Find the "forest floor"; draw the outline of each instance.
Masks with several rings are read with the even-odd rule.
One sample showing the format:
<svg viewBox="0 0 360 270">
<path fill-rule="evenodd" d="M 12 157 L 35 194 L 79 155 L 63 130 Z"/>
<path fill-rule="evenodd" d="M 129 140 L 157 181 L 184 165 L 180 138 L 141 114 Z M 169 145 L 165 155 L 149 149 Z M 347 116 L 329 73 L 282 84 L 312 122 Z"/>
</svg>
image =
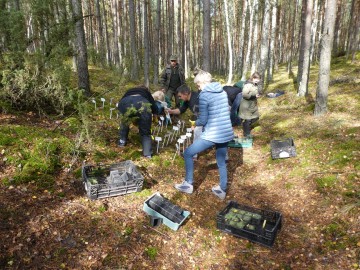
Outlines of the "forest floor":
<svg viewBox="0 0 360 270">
<path fill-rule="evenodd" d="M 89 117 L 91 122 L 93 141 L 87 140 L 82 144 L 83 156 L 65 162 L 54 174 L 55 180 L 52 185 L 43 185 L 35 180 L 16 185 L 12 177 L 20 170 L 16 160 L 23 158 L 25 149 L 17 149 L 18 141 L 24 142 L 24 148 L 32 148 L 32 142 L 42 137 L 51 137 L 55 127 L 61 124 L 59 128 L 62 135 L 77 141 L 77 134 L 72 132 L 68 122 L 63 124 L 48 118 L 40 118 L 31 113 L 0 113 L 0 136 L 16 136 L 17 143 L 11 143 L 11 138 L 0 140 L 0 217 L 0 269 L 222 269 L 359 269 L 360 255 L 360 62 L 353 64 L 339 57 L 333 61 L 328 104 L 329 112 L 322 117 L 314 117 L 313 112 L 318 68 L 311 68 L 309 94 L 306 99 L 297 97 L 292 77 L 282 68 L 275 74 L 274 81 L 266 92 L 273 92 L 277 89 L 284 90 L 286 95 L 275 98 L 260 97 L 259 102 L 261 117 L 253 132 L 254 138 L 253 148 L 229 148 L 228 174 L 229 186 L 226 198 L 223 202 L 211 194 L 211 187 L 218 184 L 219 177 L 213 149 L 201 154 L 195 164 L 195 191 L 190 195 L 181 193 L 174 189 L 173 185 L 182 181 L 184 174 L 184 160 L 178 156 L 172 161 L 176 148 L 172 145 L 164 148 L 150 160 L 141 157 L 141 148 L 135 126 L 131 131 L 130 142 L 124 149 L 116 146 L 118 121 L 115 117 L 109 119 L 108 108 L 94 110 Z M 83 160 L 86 164 L 122 162 L 129 159 L 133 160 L 145 178 L 142 191 L 121 196 L 95 200 L 87 198 L 80 172 Z M 229 201 L 260 209 L 282 213 L 282 225 L 271 248 L 225 233 L 217 228 L 217 214 L 226 207 Z M 151 228 L 149 218 L 143 210 L 144 201 L 157 191 L 176 205 L 192 213 L 176 232 L 164 225 Z M 294 138 L 297 156 L 286 159 L 272 159 L 270 153 L 270 140 L 282 138 Z M 17 136 L 19 128 L 26 128 L 27 135 Z M 116 100 L 122 93 L 112 93 Z M 105 81 L 107 76 L 97 75 Z"/>
</svg>

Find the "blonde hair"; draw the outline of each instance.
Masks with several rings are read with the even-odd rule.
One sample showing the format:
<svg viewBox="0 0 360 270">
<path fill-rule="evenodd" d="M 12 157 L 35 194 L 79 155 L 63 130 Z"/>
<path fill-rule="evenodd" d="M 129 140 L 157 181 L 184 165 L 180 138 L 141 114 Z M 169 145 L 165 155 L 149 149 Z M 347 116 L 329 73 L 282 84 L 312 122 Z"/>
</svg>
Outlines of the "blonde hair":
<svg viewBox="0 0 360 270">
<path fill-rule="evenodd" d="M 197 74 L 194 79 L 194 83 L 197 84 L 206 84 L 211 83 L 212 79 L 212 77 L 210 73 L 206 72 L 207 71 L 200 70 Z"/>
<path fill-rule="evenodd" d="M 159 101 L 163 101 L 161 102 L 165 101 L 165 96 L 163 92 L 164 91 L 159 91 L 161 90 L 154 92 L 152 95 L 154 99 L 154 100 Z"/>
</svg>

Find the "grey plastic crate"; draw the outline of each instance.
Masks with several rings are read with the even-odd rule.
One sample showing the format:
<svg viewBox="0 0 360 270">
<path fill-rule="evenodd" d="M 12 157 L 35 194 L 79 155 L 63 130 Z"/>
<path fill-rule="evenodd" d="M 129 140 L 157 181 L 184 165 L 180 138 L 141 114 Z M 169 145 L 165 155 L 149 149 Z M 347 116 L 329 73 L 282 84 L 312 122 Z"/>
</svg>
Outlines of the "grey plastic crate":
<svg viewBox="0 0 360 270">
<path fill-rule="evenodd" d="M 296 150 L 294 142 L 295 141 L 291 138 L 284 138 L 286 139 L 276 140 L 272 140 L 270 143 L 271 149 L 271 153 L 272 159 L 287 158 L 296 156 Z"/>
<path fill-rule="evenodd" d="M 91 200 L 123 195 L 130 193 L 142 191 L 142 188 L 144 179 L 142 175 L 138 170 L 135 164 L 132 161 L 128 160 L 123 162 L 114 164 L 83 165 L 82 170 L 82 177 L 87 195 Z"/>
</svg>

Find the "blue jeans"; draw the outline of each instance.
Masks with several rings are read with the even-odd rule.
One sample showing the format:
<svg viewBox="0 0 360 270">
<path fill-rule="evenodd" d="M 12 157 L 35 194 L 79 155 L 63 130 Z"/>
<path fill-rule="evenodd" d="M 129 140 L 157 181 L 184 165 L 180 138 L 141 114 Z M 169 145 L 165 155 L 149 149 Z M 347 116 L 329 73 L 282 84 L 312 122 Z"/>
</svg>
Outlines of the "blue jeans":
<svg viewBox="0 0 360 270">
<path fill-rule="evenodd" d="M 227 170 L 225 158 L 227 153 L 227 147 L 228 143 L 216 143 L 199 138 L 198 138 L 185 150 L 184 154 L 186 174 L 185 179 L 189 184 L 193 184 L 194 165 L 193 156 L 215 145 L 216 149 L 216 157 L 217 165 L 219 170 L 220 178 L 220 186 L 223 191 L 226 191 L 227 187 Z"/>
<path fill-rule="evenodd" d="M 241 122 L 238 116 L 238 112 L 240 105 L 242 97 L 242 93 L 238 93 L 231 107 L 230 111 L 230 115 L 232 126 L 239 126 Z"/>
</svg>

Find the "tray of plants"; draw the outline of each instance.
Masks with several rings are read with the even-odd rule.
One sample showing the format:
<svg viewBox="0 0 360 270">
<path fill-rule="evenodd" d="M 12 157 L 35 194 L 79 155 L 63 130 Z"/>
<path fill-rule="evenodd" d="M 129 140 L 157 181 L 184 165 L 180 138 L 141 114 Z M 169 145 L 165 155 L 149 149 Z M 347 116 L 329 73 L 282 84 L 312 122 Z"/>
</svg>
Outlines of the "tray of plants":
<svg viewBox="0 0 360 270">
<path fill-rule="evenodd" d="M 268 247 L 272 247 L 278 232 L 281 228 L 282 222 L 282 217 L 281 213 L 273 211 L 259 209 L 244 205 L 239 204 L 231 200 L 224 209 L 217 214 L 217 228 L 222 231 L 229 233 L 237 237 L 241 237 Z"/>
</svg>

